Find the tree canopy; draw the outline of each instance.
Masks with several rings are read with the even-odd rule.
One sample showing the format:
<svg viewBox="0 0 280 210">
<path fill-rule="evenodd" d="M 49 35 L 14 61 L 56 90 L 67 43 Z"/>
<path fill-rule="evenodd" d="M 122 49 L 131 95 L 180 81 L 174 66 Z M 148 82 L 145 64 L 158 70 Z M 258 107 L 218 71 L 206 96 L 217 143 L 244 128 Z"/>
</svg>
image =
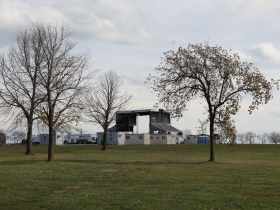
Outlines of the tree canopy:
<svg viewBox="0 0 280 210">
<path fill-rule="evenodd" d="M 210 127 L 210 161 L 215 161 L 214 150 L 214 131 L 222 134 L 224 138 L 230 138 L 235 141 L 236 130 L 234 124 L 234 120 L 230 117 L 236 114 L 240 108 L 243 95 L 248 94 L 252 96 L 252 102 L 248 109 L 249 113 L 258 108 L 259 105 L 265 104 L 272 99 L 272 89 L 274 85 L 278 85 L 278 81 L 273 80 L 269 81 L 259 71 L 252 63 L 245 62 L 241 62 L 237 53 L 234 53 L 230 50 L 226 50 L 219 46 L 210 47 L 208 42 L 197 44 L 191 44 L 186 48 L 179 47 L 177 52 L 172 50 L 165 52 L 161 63 L 156 69 L 156 75 L 149 75 L 147 81 L 151 83 L 153 91 L 158 92 L 158 103 L 162 103 L 165 105 L 169 103 L 175 107 L 175 111 L 172 113 L 174 117 L 182 117 L 182 111 L 186 106 L 187 103 L 195 99 L 200 98 L 206 102 L 205 110 L 209 115 L 204 123 L 209 123 Z"/>
</svg>

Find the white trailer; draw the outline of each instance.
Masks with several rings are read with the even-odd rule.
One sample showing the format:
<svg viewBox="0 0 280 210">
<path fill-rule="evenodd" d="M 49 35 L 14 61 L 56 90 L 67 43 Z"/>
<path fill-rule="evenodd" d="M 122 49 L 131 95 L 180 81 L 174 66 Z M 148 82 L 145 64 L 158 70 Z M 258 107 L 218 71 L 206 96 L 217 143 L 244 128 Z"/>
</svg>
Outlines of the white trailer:
<svg viewBox="0 0 280 210">
<path fill-rule="evenodd" d="M 69 135 L 65 136 L 64 141 L 65 146 L 67 144 L 95 144 L 97 143 L 95 134 L 72 134 L 74 135 Z"/>
<path fill-rule="evenodd" d="M 32 137 L 32 144 L 48 145 L 49 143 L 49 134 L 38 134 L 37 136 L 37 140 L 35 140 L 36 136 L 34 139 Z M 54 137 L 54 145 L 63 145 L 64 139 L 64 138 L 63 134 L 55 134 Z"/>
</svg>

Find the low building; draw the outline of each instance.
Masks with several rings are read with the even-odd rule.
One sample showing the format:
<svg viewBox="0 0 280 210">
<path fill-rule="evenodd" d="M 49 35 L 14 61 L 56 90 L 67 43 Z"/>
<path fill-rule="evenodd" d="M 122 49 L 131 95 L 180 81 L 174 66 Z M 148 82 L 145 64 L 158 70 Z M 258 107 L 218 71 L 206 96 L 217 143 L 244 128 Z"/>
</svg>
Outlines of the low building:
<svg viewBox="0 0 280 210">
<path fill-rule="evenodd" d="M 38 142 L 40 142 L 40 145 L 49 145 L 49 134 L 38 134 Z M 64 143 L 64 136 L 60 134 L 56 134 L 55 136 L 54 134 L 54 145 L 63 145 Z"/>
<path fill-rule="evenodd" d="M 215 144 L 220 144 L 221 142 L 221 136 L 218 134 L 214 134 L 214 140 Z"/>
<path fill-rule="evenodd" d="M 205 134 L 202 134 L 198 135 L 187 135 L 185 141 L 184 139 L 184 144 L 210 144 L 210 136 Z M 214 144 L 219 144 L 221 140 L 220 139 L 220 135 L 218 134 L 214 134 Z"/>
<path fill-rule="evenodd" d="M 38 134 L 38 140 L 40 143 L 40 145 L 49 145 L 49 134 Z M 54 138 L 54 145 L 56 145 L 56 138 Z"/>
<path fill-rule="evenodd" d="M 107 144 L 110 145 L 147 145 L 166 144 L 176 144 L 176 135 L 166 134 L 134 134 L 130 132 L 108 132 L 107 135 Z M 103 141 L 103 132 L 98 132 L 97 135 L 97 145 L 101 145 Z"/>
<path fill-rule="evenodd" d="M 187 135 L 185 141 L 184 139 L 184 144 L 197 144 L 198 142 L 198 136 L 196 135 Z"/>
<path fill-rule="evenodd" d="M 110 145 L 125 145 L 125 132 L 108 132 L 107 135 L 107 144 Z M 103 140 L 103 138 L 104 132 L 98 132 L 96 133 L 97 139 L 97 144 L 100 145 L 102 144 Z"/>
<path fill-rule="evenodd" d="M 150 134 L 125 134 L 125 145 L 149 145 L 150 143 Z"/>
<path fill-rule="evenodd" d="M 161 144 L 172 144 L 172 139 L 174 139 L 174 137 L 176 138 L 175 136 L 171 135 L 161 135 L 153 134 L 155 135 L 150 135 L 150 144 L 153 145 L 158 144 L 156 145 Z M 176 144 L 176 140 L 174 143 L 173 141 L 173 144 Z"/>
<path fill-rule="evenodd" d="M 40 143 L 39 139 L 38 141 L 38 136 L 36 135 L 32 135 L 32 145 L 39 145 Z"/>
</svg>

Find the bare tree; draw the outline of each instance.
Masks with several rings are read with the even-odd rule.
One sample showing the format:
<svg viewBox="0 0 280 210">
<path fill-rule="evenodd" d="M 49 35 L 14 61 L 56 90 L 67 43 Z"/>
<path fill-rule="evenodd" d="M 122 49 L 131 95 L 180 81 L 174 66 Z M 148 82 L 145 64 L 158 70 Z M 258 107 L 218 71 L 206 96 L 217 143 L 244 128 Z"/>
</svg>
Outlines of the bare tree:
<svg viewBox="0 0 280 210">
<path fill-rule="evenodd" d="M 248 132 L 246 133 L 245 134 L 245 141 L 251 144 L 254 144 L 254 141 L 256 137 L 256 134 L 252 132 Z"/>
<path fill-rule="evenodd" d="M 183 137 L 185 141 L 187 138 L 187 136 L 192 135 L 192 131 L 189 129 L 184 129 L 183 132 Z"/>
<path fill-rule="evenodd" d="M 18 144 L 20 141 L 21 143 L 21 141 L 26 139 L 26 133 L 22 131 L 16 130 L 15 130 L 11 133 L 11 137 L 14 142 Z"/>
<path fill-rule="evenodd" d="M 38 87 L 40 82 L 39 79 L 39 71 L 43 68 L 44 64 L 43 56 L 42 41 L 36 32 L 37 31 L 32 30 L 26 30 L 18 34 L 15 45 L 11 47 L 6 55 L 3 54 L 0 58 L 0 81 L 2 85 L 0 89 L 0 105 L 1 115 L 5 116 L 4 121 L 11 121 L 10 131 L 12 131 L 24 122 L 27 121 L 27 145 L 25 154 L 30 155 L 32 154 L 32 134 L 33 122 L 36 118 L 34 114 L 35 110 L 44 98 L 44 94 L 42 94 Z"/>
<path fill-rule="evenodd" d="M 237 139 L 242 143 L 240 144 L 244 144 L 246 142 L 245 139 L 245 134 L 239 133 L 237 135 Z"/>
<path fill-rule="evenodd" d="M 184 129 L 183 132 L 184 135 L 192 135 L 192 133 L 191 129 Z"/>
<path fill-rule="evenodd" d="M 269 134 L 268 137 L 270 141 L 270 142 L 275 144 L 280 143 L 280 133 L 276 132 L 273 132 Z"/>
<path fill-rule="evenodd" d="M 44 102 L 40 104 L 40 109 L 37 115 L 47 118 L 42 120 L 48 124 L 49 136 L 48 161 L 54 161 L 54 126 L 57 125 L 62 118 L 62 114 L 66 112 L 75 113 L 79 108 L 81 104 L 80 97 L 87 87 L 87 80 L 91 76 L 85 72 L 89 66 L 89 57 L 88 53 L 74 54 L 70 54 L 76 45 L 77 44 L 69 39 L 73 34 L 65 24 L 58 25 L 56 24 L 33 24 L 32 29 L 39 37 L 42 42 L 42 46 L 44 54 L 43 58 L 45 63 L 43 68 L 39 71 L 40 79 L 40 87 L 46 95 Z"/>
<path fill-rule="evenodd" d="M 262 144 L 266 144 L 266 142 L 268 138 L 268 134 L 266 133 L 262 134 L 258 134 L 257 137 L 261 142 Z"/>
<path fill-rule="evenodd" d="M 200 119 L 199 121 L 198 119 L 199 125 L 197 128 L 197 135 L 206 134 L 207 132 L 207 127 L 208 121 L 203 121 L 203 123 Z"/>
<path fill-rule="evenodd" d="M 83 110 L 84 114 L 87 118 L 87 121 L 91 123 L 98 124 L 102 127 L 104 131 L 103 140 L 103 146 L 102 150 L 107 150 L 106 144 L 108 127 L 115 120 L 116 112 L 117 112 L 125 108 L 129 103 L 132 97 L 132 96 L 127 94 L 126 92 L 122 94 L 121 91 L 122 82 L 117 74 L 113 71 L 106 72 L 97 79 L 97 82 L 93 88 L 91 93 L 85 96 L 86 105 Z"/>
<path fill-rule="evenodd" d="M 210 47 L 206 41 L 204 44 L 191 44 L 185 49 L 180 47 L 176 53 L 172 50 L 164 53 L 165 56 L 156 71 L 159 73 L 155 75 L 149 75 L 146 82 L 151 82 L 153 91 L 158 92 L 159 103 L 171 103 L 176 109 L 173 113 L 173 117 L 182 118 L 182 111 L 188 102 L 197 98 L 202 99 L 205 103 L 204 107 L 208 115 L 206 121 L 209 122 L 210 140 L 210 161 L 215 161 L 214 150 L 214 130 L 225 138 L 235 140 L 236 136 L 235 126 L 231 116 L 236 114 L 239 109 L 243 94 L 248 94 L 252 95 L 253 100 L 249 108 L 249 114 L 261 104 L 267 103 L 272 97 L 272 89 L 273 85 L 278 85 L 278 81 L 273 80 L 269 83 L 265 78 L 253 64 L 240 61 L 238 54 L 225 50 L 218 46 Z"/>
</svg>

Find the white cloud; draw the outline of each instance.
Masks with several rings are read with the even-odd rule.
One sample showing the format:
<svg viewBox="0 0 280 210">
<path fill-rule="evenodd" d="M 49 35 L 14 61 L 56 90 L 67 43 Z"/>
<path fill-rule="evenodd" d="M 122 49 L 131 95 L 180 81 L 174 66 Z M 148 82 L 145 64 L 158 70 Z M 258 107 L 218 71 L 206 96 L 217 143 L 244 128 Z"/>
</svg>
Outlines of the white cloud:
<svg viewBox="0 0 280 210">
<path fill-rule="evenodd" d="M 269 42 L 265 42 L 258 45 L 253 45 L 250 49 L 249 51 L 257 58 L 262 60 L 263 61 L 267 62 L 271 64 L 278 65 L 280 64 L 280 50 L 276 49 L 273 45 L 273 44 Z"/>
<path fill-rule="evenodd" d="M 81 7 L 81 1 L 71 1 L 71 7 L 67 7 L 63 9 L 63 12 L 80 37 L 88 39 L 94 39 L 119 43 L 123 44 L 137 44 L 151 41 L 155 41 L 160 38 L 159 29 L 159 24 L 150 16 L 132 5 L 126 1 L 117 1 L 109 0 L 97 1 L 97 3 L 92 3 L 87 0 L 83 0 L 82 4 L 87 6 Z M 71 13 L 67 13 L 66 10 L 71 11 Z"/>
<path fill-rule="evenodd" d="M 271 6 L 269 6 L 268 1 L 272 1 L 270 0 L 257 0 L 259 1 L 251 0 L 244 1 L 242 0 L 229 0 L 228 3 L 232 9 L 237 11 L 241 9 L 242 8 L 246 9 L 246 8 L 250 7 L 254 9 L 259 10 L 264 9 L 271 8 Z M 278 1 L 276 0 L 271 0 L 276 3 Z"/>
<path fill-rule="evenodd" d="M 44 22 L 46 23 L 58 21 L 67 21 L 63 16 L 63 15 L 56 10 L 52 10 L 51 5 L 44 4 L 46 5 L 37 5 L 35 1 L 30 3 L 13 0 L 0 0 L 0 48 L 9 45 L 15 41 L 16 34 L 21 30 L 29 29 L 28 28 L 32 22 Z"/>
<path fill-rule="evenodd" d="M 244 53 L 240 51 L 234 50 L 234 52 L 238 53 L 239 56 L 241 61 L 244 62 L 252 63 L 253 61 L 252 57 L 251 56 Z"/>
<path fill-rule="evenodd" d="M 88 39 L 106 41 L 123 44 L 137 44 L 154 41 L 160 39 L 160 28 L 158 23 L 150 15 L 146 14 L 141 10 L 136 8 L 128 1 L 122 0 L 118 1 L 110 0 L 98 0 L 94 2 L 89 0 L 82 0 L 78 1 L 70 0 L 63 0 L 37 4 L 37 2 L 33 0 L 27 2 L 23 2 L 15 0 L 2 0 L 0 10 L 0 32 L 7 34 L 16 34 L 19 29 L 25 29 L 33 22 L 42 22 L 46 23 L 62 21 L 69 24 L 72 29 L 76 32 L 76 37 L 84 39 Z"/>
</svg>

